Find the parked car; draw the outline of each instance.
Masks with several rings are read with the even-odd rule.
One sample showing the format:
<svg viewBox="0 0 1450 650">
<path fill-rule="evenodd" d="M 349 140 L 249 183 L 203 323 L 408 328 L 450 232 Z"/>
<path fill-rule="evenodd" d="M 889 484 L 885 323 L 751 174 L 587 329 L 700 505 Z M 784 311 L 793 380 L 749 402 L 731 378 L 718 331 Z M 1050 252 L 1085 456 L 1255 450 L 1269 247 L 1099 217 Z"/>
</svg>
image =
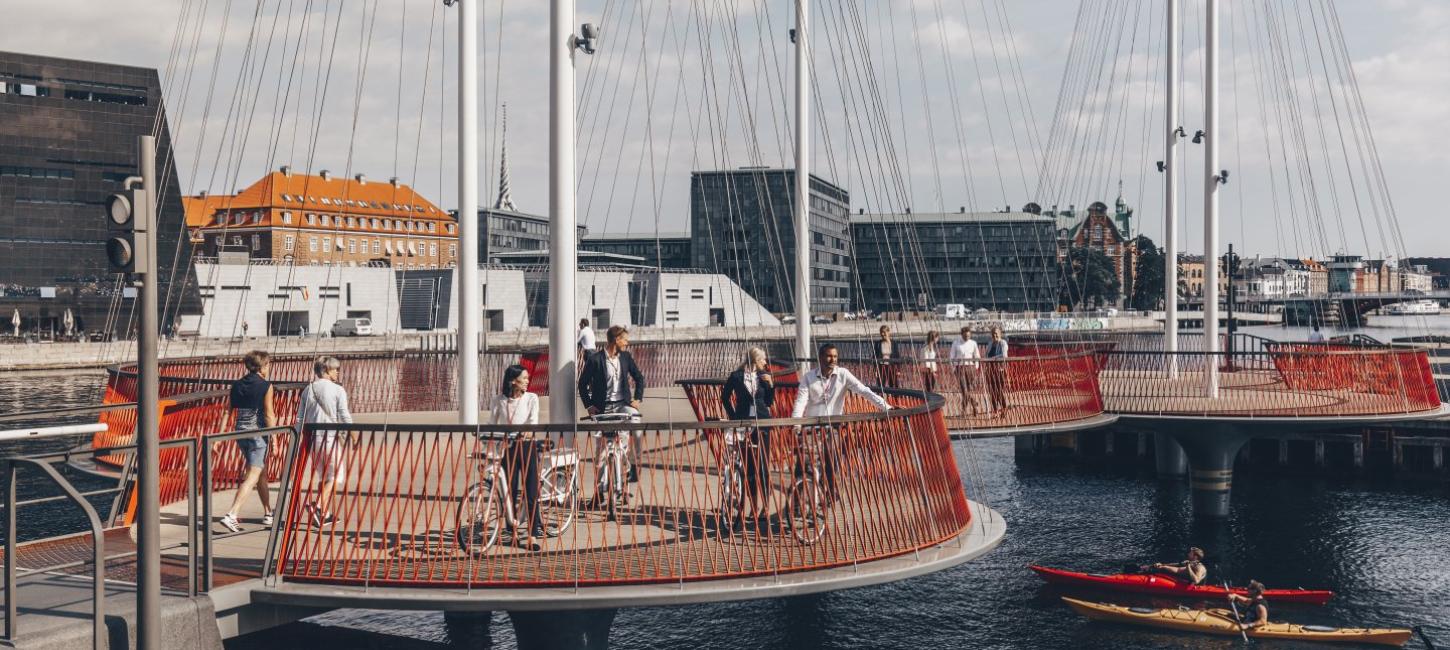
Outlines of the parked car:
<svg viewBox="0 0 1450 650">
<path fill-rule="evenodd" d="M 371 336 L 373 333 L 372 325 L 369 318 L 346 318 L 337 320 L 331 328 L 331 335 L 335 337 L 350 336 Z"/>
<path fill-rule="evenodd" d="M 813 324 L 829 324 L 834 322 L 830 317 L 821 315 L 816 315 L 811 318 Z"/>
</svg>

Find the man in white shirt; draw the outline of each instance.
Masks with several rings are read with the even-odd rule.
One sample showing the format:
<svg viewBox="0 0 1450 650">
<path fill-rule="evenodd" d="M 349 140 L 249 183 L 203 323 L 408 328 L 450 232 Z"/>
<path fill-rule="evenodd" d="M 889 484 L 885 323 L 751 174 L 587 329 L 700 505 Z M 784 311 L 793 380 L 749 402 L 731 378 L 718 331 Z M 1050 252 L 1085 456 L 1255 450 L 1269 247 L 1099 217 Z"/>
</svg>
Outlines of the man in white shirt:
<svg viewBox="0 0 1450 650">
<path fill-rule="evenodd" d="M 1324 335 L 1320 330 L 1319 326 L 1315 325 L 1312 332 L 1309 335 L 1308 342 L 1313 343 L 1324 343 L 1326 340 Z"/>
<path fill-rule="evenodd" d="M 595 335 L 589 324 L 588 319 L 581 319 L 579 326 L 579 331 L 576 343 L 578 348 L 582 355 L 587 355 L 596 351 L 597 344 Z"/>
<path fill-rule="evenodd" d="M 978 402 L 971 393 L 977 389 L 980 375 L 978 360 L 981 356 L 978 344 L 972 336 L 972 327 L 965 326 L 960 329 L 960 340 L 952 344 L 949 355 L 954 372 L 957 376 L 964 412 L 969 407 L 973 416 L 980 412 Z"/>
<path fill-rule="evenodd" d="M 848 370 L 838 367 L 838 350 L 832 343 L 821 346 L 818 355 L 819 366 L 808 371 L 801 380 L 792 412 L 793 418 L 843 415 L 845 396 L 847 389 L 861 395 L 882 411 L 889 410 L 890 406 L 885 399 L 875 393 Z"/>
<path fill-rule="evenodd" d="M 838 367 L 839 354 L 835 345 L 825 343 L 818 352 L 818 366 L 806 372 L 800 383 L 792 411 L 792 418 L 836 416 L 844 414 L 845 395 L 848 390 L 863 396 L 881 411 L 891 410 L 891 406 L 884 398 L 874 392 L 846 369 Z M 821 473 L 829 500 L 834 501 L 836 493 L 834 474 L 835 458 L 839 453 L 833 435 L 834 427 L 827 426 L 816 428 L 808 433 L 818 437 L 821 448 Z M 798 476 L 805 471 L 799 459 L 795 468 Z M 806 438 L 802 437 L 800 442 L 805 443 Z M 799 425 L 797 431 L 800 436 Z"/>
</svg>

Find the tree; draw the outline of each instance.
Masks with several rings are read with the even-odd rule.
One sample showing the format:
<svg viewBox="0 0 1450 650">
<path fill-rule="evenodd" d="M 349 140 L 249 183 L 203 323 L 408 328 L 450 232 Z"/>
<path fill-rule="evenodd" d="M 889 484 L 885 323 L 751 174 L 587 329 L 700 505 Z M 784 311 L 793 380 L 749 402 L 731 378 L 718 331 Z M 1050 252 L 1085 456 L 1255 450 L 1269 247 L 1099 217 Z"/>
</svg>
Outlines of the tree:
<svg viewBox="0 0 1450 650">
<path fill-rule="evenodd" d="M 1160 309 L 1164 298 L 1165 259 L 1163 250 L 1155 245 L 1147 236 L 1139 235 L 1134 241 L 1138 252 L 1132 294 L 1129 298 L 1129 307 L 1138 310 L 1151 310 Z"/>
<path fill-rule="evenodd" d="M 1090 305 L 1101 306 L 1115 301 L 1121 296 L 1121 281 L 1111 259 L 1100 249 L 1088 247 L 1074 247 L 1069 249 L 1067 259 L 1062 265 L 1060 272 L 1062 279 L 1061 283 L 1064 301 L 1076 309 Z"/>
</svg>

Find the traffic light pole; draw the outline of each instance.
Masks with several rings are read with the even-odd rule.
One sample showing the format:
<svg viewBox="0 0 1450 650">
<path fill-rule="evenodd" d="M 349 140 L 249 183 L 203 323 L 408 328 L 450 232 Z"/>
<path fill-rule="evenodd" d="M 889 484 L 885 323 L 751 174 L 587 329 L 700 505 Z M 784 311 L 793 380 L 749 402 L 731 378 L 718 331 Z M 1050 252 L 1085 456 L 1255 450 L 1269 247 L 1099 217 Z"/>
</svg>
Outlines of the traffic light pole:
<svg viewBox="0 0 1450 650">
<path fill-rule="evenodd" d="M 137 332 L 137 472 L 137 618 L 136 638 L 138 650 L 155 650 L 162 635 L 159 625 L 160 575 L 159 487 L 159 400 L 157 376 L 158 372 L 158 284 L 156 250 L 156 215 L 160 189 L 156 169 L 156 145 L 153 135 L 139 136 L 139 173 L 145 193 L 145 206 L 136 206 L 138 236 L 146 238 L 145 253 L 137 259 L 137 301 L 139 305 L 139 326 Z"/>
</svg>

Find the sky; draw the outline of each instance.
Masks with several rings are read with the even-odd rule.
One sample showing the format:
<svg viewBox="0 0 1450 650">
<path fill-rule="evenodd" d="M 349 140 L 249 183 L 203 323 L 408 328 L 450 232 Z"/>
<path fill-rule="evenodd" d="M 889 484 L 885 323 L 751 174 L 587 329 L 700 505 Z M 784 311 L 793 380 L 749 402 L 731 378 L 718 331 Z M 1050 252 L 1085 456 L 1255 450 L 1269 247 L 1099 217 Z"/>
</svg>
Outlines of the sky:
<svg viewBox="0 0 1450 650">
<path fill-rule="evenodd" d="M 1137 210 L 1135 229 L 1162 242 L 1163 178 L 1153 167 L 1163 156 L 1163 1 L 1152 0 L 863 0 L 813 4 L 813 170 L 852 192 L 852 208 L 875 212 L 990 211 L 1032 202 L 1063 207 L 1122 197 Z M 456 207 L 457 10 L 434 0 L 114 0 L 85 7 L 32 0 L 6 0 L 5 50 L 159 68 L 184 191 L 233 192 L 283 163 L 302 170 L 401 178 L 445 208 Z M 1450 114 L 1450 3 L 1433 0 L 1260 0 L 1223 3 L 1220 71 L 1220 166 L 1231 174 L 1220 195 L 1222 240 L 1249 254 L 1324 255 L 1343 250 L 1373 255 L 1450 256 L 1450 230 L 1439 220 L 1450 157 L 1437 135 Z M 602 26 L 598 54 L 577 56 L 579 219 L 594 232 L 672 233 L 688 229 L 690 170 L 792 164 L 792 3 L 787 0 L 579 0 L 576 18 Z M 536 1 L 482 1 L 480 60 L 480 199 L 490 204 L 496 192 L 504 104 L 513 199 L 524 212 L 548 212 L 547 3 Z M 1184 0 L 1182 124 L 1189 135 L 1203 128 L 1203 3 Z M 1181 149 L 1180 250 L 1202 251 L 1203 147 L 1185 141 Z"/>
</svg>

